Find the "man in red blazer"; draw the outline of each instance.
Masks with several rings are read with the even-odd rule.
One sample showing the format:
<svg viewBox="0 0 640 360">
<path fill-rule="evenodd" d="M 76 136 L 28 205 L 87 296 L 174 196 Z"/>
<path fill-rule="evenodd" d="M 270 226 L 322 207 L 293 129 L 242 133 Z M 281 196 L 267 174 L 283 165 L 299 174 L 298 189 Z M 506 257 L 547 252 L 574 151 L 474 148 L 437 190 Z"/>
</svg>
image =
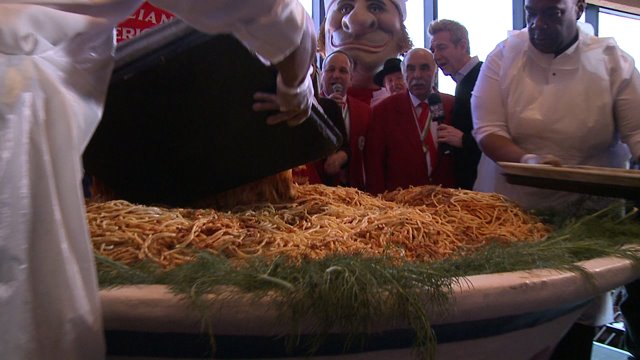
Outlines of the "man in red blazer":
<svg viewBox="0 0 640 360">
<path fill-rule="evenodd" d="M 367 190 L 373 194 L 377 194 L 399 188 L 429 184 L 435 184 L 453 188 L 455 183 L 452 153 L 437 143 L 437 126 L 439 122 L 446 124 L 451 124 L 454 99 L 451 95 L 440 94 L 441 103 L 431 96 L 434 75 L 437 70 L 433 55 L 428 49 L 416 48 L 408 52 L 402 64 L 402 71 L 408 86 L 408 91 L 392 95 L 382 101 L 373 108 L 373 117 L 367 134 L 365 150 L 365 163 L 367 184 Z"/>
<path fill-rule="evenodd" d="M 327 56 L 324 61 L 320 83 L 322 95 L 332 99 L 342 106 L 343 116 L 350 146 L 350 156 L 342 184 L 357 188 L 365 191 L 365 178 L 363 156 L 366 132 L 371 119 L 371 109 L 369 105 L 347 94 L 347 90 L 352 84 L 353 63 L 350 57 L 344 52 L 337 50 Z M 347 159 L 339 152 L 330 156 L 325 162 L 325 172 L 330 173 L 346 165 Z"/>
</svg>

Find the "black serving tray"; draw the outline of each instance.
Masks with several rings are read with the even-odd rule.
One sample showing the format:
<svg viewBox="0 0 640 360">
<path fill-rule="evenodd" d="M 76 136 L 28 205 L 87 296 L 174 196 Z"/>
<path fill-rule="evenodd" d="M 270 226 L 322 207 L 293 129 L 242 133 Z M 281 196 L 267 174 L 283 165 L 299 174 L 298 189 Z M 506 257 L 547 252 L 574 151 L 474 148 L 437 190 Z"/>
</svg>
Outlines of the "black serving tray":
<svg viewBox="0 0 640 360">
<path fill-rule="evenodd" d="M 628 169 L 598 167 L 590 166 L 556 166 L 540 164 L 527 164 L 504 162 L 497 162 L 504 172 L 507 182 L 514 184 L 554 190 L 580 193 L 601 196 L 623 198 L 636 201 L 640 199 L 640 171 Z"/>
<path fill-rule="evenodd" d="M 290 127 L 285 124 L 270 126 L 264 122 L 269 114 L 252 111 L 253 94 L 258 91 L 275 91 L 275 70 L 265 65 L 231 35 L 210 35 L 199 32 L 178 21 L 172 21 L 117 46 L 116 65 L 112 75 L 102 119 L 84 154 L 83 159 L 86 173 L 97 178 L 119 198 L 145 204 L 187 205 L 202 198 L 326 156 L 334 152 L 342 142 L 341 134 L 318 107 L 313 108 L 312 115 L 299 126 Z"/>
</svg>

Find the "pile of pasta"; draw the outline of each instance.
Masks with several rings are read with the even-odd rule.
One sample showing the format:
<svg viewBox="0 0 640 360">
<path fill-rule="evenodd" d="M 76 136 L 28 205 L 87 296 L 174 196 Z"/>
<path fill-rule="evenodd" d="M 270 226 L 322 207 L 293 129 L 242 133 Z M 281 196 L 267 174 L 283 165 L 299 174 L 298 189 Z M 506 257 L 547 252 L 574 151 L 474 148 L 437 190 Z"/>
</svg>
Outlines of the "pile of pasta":
<svg viewBox="0 0 640 360">
<path fill-rule="evenodd" d="M 232 210 L 166 208 L 137 205 L 122 201 L 92 202 L 87 204 L 88 221 L 95 252 L 128 265 L 148 259 L 168 268 L 191 261 L 199 251 L 204 250 L 239 261 L 256 256 L 271 258 L 284 256 L 294 261 L 320 258 L 337 253 L 349 255 L 378 256 L 384 255 L 405 259 L 422 261 L 466 254 L 489 242 L 537 241 L 546 237 L 550 230 L 536 218 L 525 212 L 500 195 L 442 188 L 435 186 L 424 186 L 390 192 L 374 197 L 356 189 L 318 185 L 294 185 L 295 194 L 293 202 L 281 204 L 259 204 L 248 207 L 237 207 Z"/>
</svg>

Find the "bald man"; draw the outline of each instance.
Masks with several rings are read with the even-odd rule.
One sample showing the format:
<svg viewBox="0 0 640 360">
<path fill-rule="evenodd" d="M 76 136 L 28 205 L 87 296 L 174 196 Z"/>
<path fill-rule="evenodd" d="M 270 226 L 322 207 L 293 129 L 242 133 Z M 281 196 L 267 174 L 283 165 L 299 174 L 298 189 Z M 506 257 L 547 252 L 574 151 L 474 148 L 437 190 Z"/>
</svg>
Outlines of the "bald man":
<svg viewBox="0 0 640 360">
<path fill-rule="evenodd" d="M 514 34 L 497 46 L 482 67 L 472 96 L 473 132 L 483 153 L 478 169 L 478 175 L 474 188 L 479 191 L 501 193 L 528 210 L 541 209 L 560 211 L 567 216 L 589 214 L 613 204 L 616 200 L 577 193 L 542 189 L 509 184 L 501 174 L 502 170 L 496 163 L 500 161 L 538 164 L 624 168 L 630 158 L 640 159 L 640 75 L 635 67 L 633 58 L 621 50 L 613 39 L 595 37 L 580 29 L 577 21 L 585 11 L 585 0 L 526 0 L 527 29 Z M 558 345 L 551 359 L 590 359 L 595 326 L 602 325 L 613 320 L 611 297 L 603 296 L 584 312 L 579 324 L 575 325 Z"/>
<path fill-rule="evenodd" d="M 373 108 L 373 116 L 365 143 L 365 166 L 368 192 L 376 194 L 401 188 L 429 184 L 453 187 L 455 183 L 452 155 L 438 148 L 436 128 L 438 124 L 433 118 L 432 109 L 427 100 L 432 92 L 434 75 L 437 70 L 433 55 L 429 50 L 420 48 L 410 50 L 402 63 L 402 72 L 408 87 L 407 91 L 389 96 Z M 444 109 L 443 124 L 451 124 L 454 99 L 451 95 L 440 95 Z"/>
</svg>

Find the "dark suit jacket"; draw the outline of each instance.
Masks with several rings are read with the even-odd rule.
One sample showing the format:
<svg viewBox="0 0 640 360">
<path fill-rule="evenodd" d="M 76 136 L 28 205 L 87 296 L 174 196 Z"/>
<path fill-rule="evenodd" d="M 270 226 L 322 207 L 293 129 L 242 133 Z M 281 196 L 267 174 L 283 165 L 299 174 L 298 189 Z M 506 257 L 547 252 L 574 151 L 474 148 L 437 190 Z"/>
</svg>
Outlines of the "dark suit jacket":
<svg viewBox="0 0 640 360">
<path fill-rule="evenodd" d="M 348 95 L 347 98 L 347 105 L 349 110 L 350 124 L 350 129 L 349 136 L 346 135 L 346 128 L 341 108 L 334 100 L 327 98 L 319 98 L 320 105 L 322 106 L 327 116 L 334 124 L 343 136 L 343 143 L 339 150 L 344 150 L 347 154 L 349 159 L 347 164 L 346 181 L 346 185 L 341 179 L 341 175 L 333 176 L 327 175 L 324 171 L 324 159 L 314 162 L 314 166 L 324 184 L 329 185 L 340 185 L 354 187 L 364 191 L 365 189 L 365 178 L 363 158 L 364 144 L 367 129 L 371 120 L 371 109 L 369 105 Z"/>
<path fill-rule="evenodd" d="M 414 117 L 413 107 L 408 91 L 390 96 L 383 100 L 373 108 L 373 117 L 367 135 L 365 150 L 365 162 L 367 191 L 373 194 L 378 194 L 388 190 L 428 184 L 439 184 L 446 187 L 453 187 L 455 183 L 453 172 L 453 155 L 440 152 L 437 166 L 429 177 L 426 159 Z M 445 124 L 451 125 L 454 98 L 450 95 L 442 94 L 441 96 L 445 112 Z"/>
<path fill-rule="evenodd" d="M 338 130 L 343 138 L 343 142 L 338 150 L 343 150 L 349 155 L 350 152 L 349 141 L 347 138 L 346 130 L 341 108 L 339 104 L 333 100 L 329 98 L 320 97 L 316 99 L 327 117 Z"/>
<path fill-rule="evenodd" d="M 457 85 L 455 93 L 455 99 L 453 111 L 453 120 L 452 125 L 463 132 L 462 148 L 453 147 L 454 166 L 456 182 L 456 186 L 465 189 L 472 189 L 477 175 L 477 168 L 481 152 L 471 132 L 473 128 L 471 108 L 471 93 L 474 87 L 478 77 L 482 63 L 480 61 Z"/>
<path fill-rule="evenodd" d="M 317 99 L 324 112 L 341 134 L 343 140 L 341 145 L 337 151 L 344 151 L 350 160 L 351 158 L 350 142 L 347 135 L 341 107 L 337 102 L 329 98 L 319 97 Z M 326 158 L 324 158 L 307 165 L 313 167 L 313 170 L 317 175 L 318 182 L 312 182 L 313 178 L 313 174 L 308 175 L 309 183 L 321 183 L 332 186 L 343 185 L 339 175 L 330 175 L 325 172 L 324 165 Z M 311 173 L 311 168 L 307 170 Z"/>
<path fill-rule="evenodd" d="M 348 177 L 349 186 L 365 191 L 365 177 L 363 156 L 366 133 L 371 121 L 372 113 L 371 107 L 367 104 L 349 95 L 347 97 L 347 104 L 349 111 L 350 124 L 349 139 L 351 154 L 349 162 Z"/>
</svg>

